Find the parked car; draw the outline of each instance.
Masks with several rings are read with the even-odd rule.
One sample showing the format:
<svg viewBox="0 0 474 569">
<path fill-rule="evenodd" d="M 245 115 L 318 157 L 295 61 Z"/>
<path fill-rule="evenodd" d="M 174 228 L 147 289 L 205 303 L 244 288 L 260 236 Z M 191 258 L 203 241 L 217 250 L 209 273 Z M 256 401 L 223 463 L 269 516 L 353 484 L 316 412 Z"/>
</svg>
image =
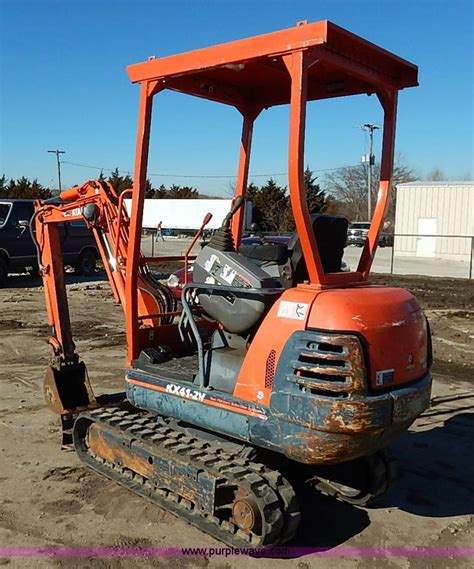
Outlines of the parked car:
<svg viewBox="0 0 474 569">
<path fill-rule="evenodd" d="M 260 245 L 264 243 L 277 244 L 282 244 L 287 245 L 292 235 L 258 236 L 252 236 L 243 238 L 241 242 L 242 245 Z M 183 267 L 170 275 L 165 283 L 171 290 L 175 298 L 179 300 L 181 299 L 182 287 L 183 289 L 185 278 L 185 269 Z M 193 266 L 191 263 L 188 268 L 188 283 L 193 282 Z M 341 270 L 346 272 L 350 270 L 350 267 L 342 260 L 341 266 Z"/>
<path fill-rule="evenodd" d="M 355 245 L 361 247 L 365 244 L 370 227 L 370 222 L 354 222 L 349 225 L 348 230 L 347 241 L 347 245 Z M 379 244 L 381 247 L 390 246 L 393 244 L 393 237 L 389 233 L 382 231 L 379 238 Z"/>
<path fill-rule="evenodd" d="M 37 254 L 36 248 L 30 233 L 30 220 L 34 211 L 33 200 L 19 199 L 0 199 L 0 287 L 5 280 L 9 273 L 28 271 L 38 271 Z M 64 265 L 71 265 L 77 274 L 89 276 L 95 273 L 97 260 L 99 255 L 93 235 L 83 221 L 75 221 L 65 224 L 60 224 L 59 228 Z"/>
</svg>

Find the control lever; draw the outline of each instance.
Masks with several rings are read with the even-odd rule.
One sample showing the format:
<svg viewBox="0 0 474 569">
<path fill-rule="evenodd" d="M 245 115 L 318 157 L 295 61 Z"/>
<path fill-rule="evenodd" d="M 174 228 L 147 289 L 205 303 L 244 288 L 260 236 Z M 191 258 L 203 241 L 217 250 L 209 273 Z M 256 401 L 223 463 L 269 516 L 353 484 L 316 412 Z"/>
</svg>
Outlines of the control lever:
<svg viewBox="0 0 474 569">
<path fill-rule="evenodd" d="M 195 244 L 202 234 L 207 224 L 211 221 L 212 217 L 212 213 L 208 212 L 205 216 L 201 225 L 190 245 L 187 250 L 184 256 L 184 285 L 188 284 L 188 264 L 189 266 L 188 259 L 190 254 Z"/>
<path fill-rule="evenodd" d="M 244 197 L 240 196 L 236 197 L 233 205 L 231 209 L 224 219 L 222 226 L 224 228 L 228 227 L 232 218 L 239 209 L 241 208 L 245 201 Z"/>
</svg>

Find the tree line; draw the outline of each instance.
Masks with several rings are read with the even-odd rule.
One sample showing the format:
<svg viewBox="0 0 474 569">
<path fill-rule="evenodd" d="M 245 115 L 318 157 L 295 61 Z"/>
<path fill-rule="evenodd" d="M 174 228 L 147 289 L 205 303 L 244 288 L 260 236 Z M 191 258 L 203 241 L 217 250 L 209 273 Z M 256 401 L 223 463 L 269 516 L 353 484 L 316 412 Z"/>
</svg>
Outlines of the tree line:
<svg viewBox="0 0 474 569">
<path fill-rule="evenodd" d="M 0 179 L 0 198 L 33 199 L 47 199 L 53 195 L 51 189 L 47 188 L 42 185 L 35 178 L 32 182 L 24 176 L 16 180 L 12 179 L 7 179 L 4 174 Z"/>
<path fill-rule="evenodd" d="M 261 230 L 275 232 L 286 232 L 294 230 L 294 223 L 291 210 L 288 188 L 279 185 L 271 178 L 260 186 L 252 183 L 247 186 L 247 198 L 252 202 L 253 222 L 257 223 Z M 145 194 L 146 199 L 195 199 L 213 197 L 200 193 L 196 188 L 189 186 L 181 186 L 174 184 L 168 187 L 161 185 L 157 188 L 152 187 L 151 181 L 147 179 Z M 332 202 L 325 192 L 316 182 L 316 178 L 308 166 L 304 173 L 304 187 L 310 213 L 316 213 L 326 211 Z M 133 180 L 130 175 L 122 176 L 117 168 L 107 179 L 101 172 L 100 179 L 109 181 L 119 194 L 133 185 Z"/>
<path fill-rule="evenodd" d="M 304 189 L 310 213 L 324 213 L 342 215 L 350 221 L 363 221 L 367 219 L 368 185 L 367 165 L 362 164 L 339 169 L 327 173 L 320 182 L 308 166 L 304 172 Z M 288 189 L 271 178 L 259 186 L 251 182 L 247 188 L 247 196 L 253 206 L 253 222 L 257 223 L 261 230 L 275 232 L 287 232 L 295 229 Z M 32 181 L 24 177 L 8 180 L 4 174 L 0 179 L 0 198 L 46 199 L 58 193 L 53 190 L 40 184 L 36 179 Z M 149 199 L 195 199 L 213 197 L 202 193 L 192 186 L 182 186 L 173 184 L 168 187 L 162 184 L 157 189 L 147 179 L 145 197 Z M 393 189 L 387 216 L 388 223 L 393 223 L 395 215 L 396 185 L 419 179 L 411 168 L 399 161 L 394 166 L 392 182 Z M 119 194 L 133 186 L 133 178 L 128 174 L 122 175 L 117 167 L 107 177 L 101 172 L 98 179 L 108 181 Z M 376 164 L 373 168 L 373 182 L 371 191 L 372 211 L 376 202 L 381 164 Z M 427 175 L 427 180 L 441 180 L 446 179 L 443 173 L 437 168 Z"/>
<path fill-rule="evenodd" d="M 24 176 L 18 179 L 8 179 L 4 174 L 0 179 L 0 198 L 27 199 L 46 199 L 58 194 L 57 190 L 44 186 L 39 183 L 37 179 L 30 180 Z M 158 188 L 154 188 L 149 180 L 147 180 L 146 189 L 146 198 L 191 199 L 210 197 L 201 193 L 195 188 L 188 186 L 181 186 L 173 184 L 168 188 L 161 184 Z M 133 186 L 133 178 L 129 175 L 122 176 L 117 168 L 106 178 L 102 172 L 98 178 L 100 180 L 108 181 L 119 194 Z"/>
<path fill-rule="evenodd" d="M 189 186 L 180 186 L 173 183 L 169 188 L 162 184 L 157 188 L 153 187 L 151 182 L 148 178 L 146 182 L 145 199 L 196 199 L 210 197 L 200 193 L 196 188 Z M 128 174 L 124 176 L 121 175 L 117 167 L 108 177 L 104 176 L 103 172 L 100 173 L 99 180 L 108 181 L 119 194 L 127 189 L 132 188 L 133 184 L 133 178 Z"/>
</svg>

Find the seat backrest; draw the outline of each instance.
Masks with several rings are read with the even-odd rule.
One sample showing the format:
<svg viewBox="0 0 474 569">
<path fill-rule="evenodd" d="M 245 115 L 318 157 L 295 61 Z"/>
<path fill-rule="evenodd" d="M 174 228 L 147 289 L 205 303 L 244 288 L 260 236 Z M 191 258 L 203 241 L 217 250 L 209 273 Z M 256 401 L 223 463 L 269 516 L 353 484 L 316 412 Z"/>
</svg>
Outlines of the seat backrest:
<svg viewBox="0 0 474 569">
<path fill-rule="evenodd" d="M 311 218 L 313 230 L 315 236 L 319 251 L 323 268 L 326 273 L 337 272 L 341 271 L 341 265 L 347 238 L 348 221 L 344 217 L 319 214 L 312 214 Z M 288 244 L 288 249 L 289 261 L 291 265 L 292 280 L 291 287 L 308 279 L 308 273 L 305 261 L 302 252 L 301 245 L 298 234 L 295 231 Z"/>
</svg>

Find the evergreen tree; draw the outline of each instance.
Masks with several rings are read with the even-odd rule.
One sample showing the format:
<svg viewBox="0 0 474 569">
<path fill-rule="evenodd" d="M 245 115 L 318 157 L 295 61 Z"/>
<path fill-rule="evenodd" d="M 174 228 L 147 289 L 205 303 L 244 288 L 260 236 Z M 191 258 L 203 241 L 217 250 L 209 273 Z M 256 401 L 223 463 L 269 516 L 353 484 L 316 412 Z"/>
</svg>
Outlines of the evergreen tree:
<svg viewBox="0 0 474 569">
<path fill-rule="evenodd" d="M 197 189 L 187 186 L 179 186 L 174 184 L 169 188 L 167 197 L 171 199 L 197 199 L 199 195 Z"/>
<path fill-rule="evenodd" d="M 266 231 L 279 232 L 288 230 L 288 215 L 289 201 L 286 189 L 279 186 L 273 179 L 269 179 L 264 185 L 260 187 L 250 184 L 247 189 L 247 197 L 252 203 L 252 209 L 253 213 L 252 220 L 259 225 L 262 230 Z"/>
<path fill-rule="evenodd" d="M 121 176 L 117 167 L 111 174 L 108 178 L 108 181 L 119 195 L 121 193 L 125 190 L 133 187 L 133 180 L 131 176 L 127 174 L 126 176 Z"/>
<path fill-rule="evenodd" d="M 5 175 L 3 175 L 0 179 L 0 197 L 6 197 L 5 194 L 7 187 L 7 180 Z"/>
<path fill-rule="evenodd" d="M 6 176 L 2 176 L 0 179 L 0 197 L 6 198 L 33 199 L 48 199 L 52 194 L 50 189 L 43 187 L 35 178 L 32 182 L 24 176 L 17 180 L 11 179 L 7 182 Z"/>
<path fill-rule="evenodd" d="M 253 183 L 250 183 L 247 187 L 246 195 L 246 199 L 251 202 L 252 206 L 252 222 L 257 224 L 260 229 L 263 229 L 264 223 L 264 210 L 262 207 L 263 203 L 260 203 L 260 188 Z"/>
<path fill-rule="evenodd" d="M 319 213 L 323 213 L 328 208 L 328 202 L 326 192 L 320 188 L 319 184 L 316 183 L 316 178 L 308 165 L 304 172 L 304 186 L 308 209 L 310 214 Z"/>
<path fill-rule="evenodd" d="M 148 179 L 146 180 L 145 191 L 145 199 L 151 199 L 155 197 L 156 190 L 153 187 L 150 180 Z"/>
<path fill-rule="evenodd" d="M 159 188 L 155 189 L 154 193 L 153 198 L 158 199 L 162 199 L 168 197 L 168 191 L 166 188 L 162 183 Z"/>
</svg>

